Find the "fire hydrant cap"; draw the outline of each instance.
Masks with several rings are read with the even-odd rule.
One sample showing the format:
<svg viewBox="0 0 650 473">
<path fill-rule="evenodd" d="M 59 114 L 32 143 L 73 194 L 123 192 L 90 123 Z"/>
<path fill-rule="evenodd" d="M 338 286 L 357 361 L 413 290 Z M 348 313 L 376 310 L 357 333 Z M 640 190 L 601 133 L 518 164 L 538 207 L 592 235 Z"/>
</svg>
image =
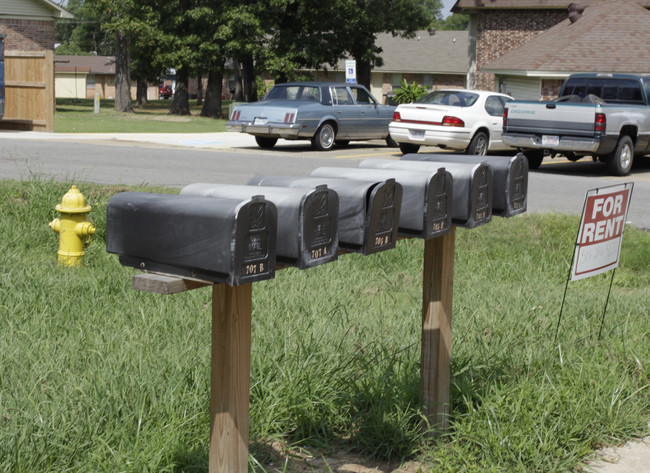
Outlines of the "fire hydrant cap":
<svg viewBox="0 0 650 473">
<path fill-rule="evenodd" d="M 56 205 L 55 208 L 58 212 L 67 213 L 88 213 L 93 208 L 89 205 L 86 205 L 86 200 L 83 194 L 73 185 L 67 193 L 63 197 L 61 203 Z"/>
</svg>

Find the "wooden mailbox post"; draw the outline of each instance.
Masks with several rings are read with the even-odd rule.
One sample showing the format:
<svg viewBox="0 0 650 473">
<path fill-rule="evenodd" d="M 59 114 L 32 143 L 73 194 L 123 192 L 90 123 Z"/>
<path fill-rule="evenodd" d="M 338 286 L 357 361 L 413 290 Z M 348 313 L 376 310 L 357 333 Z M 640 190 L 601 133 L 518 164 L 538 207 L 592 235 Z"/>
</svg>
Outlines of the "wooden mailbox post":
<svg viewBox="0 0 650 473">
<path fill-rule="evenodd" d="M 132 283 L 134 289 L 162 294 L 173 294 L 211 285 L 212 289 L 211 379 L 210 398 L 210 428 L 209 473 L 246 473 L 248 463 L 250 366 L 251 343 L 252 283 L 233 287 L 226 284 L 214 284 L 208 282 L 152 273 L 144 273 L 134 276 Z"/>
<path fill-rule="evenodd" d="M 133 289 L 161 294 L 173 294 L 212 285 L 212 301 L 210 421 L 209 473 L 246 473 L 248 464 L 251 334 L 252 296 L 252 283 L 234 287 L 225 284 L 214 284 L 210 282 L 154 273 L 144 273 L 133 276 Z M 440 434 L 448 429 L 450 381 L 451 329 L 455 232 L 453 227 L 448 235 L 425 241 L 422 322 L 421 380 L 420 396 L 429 422 Z"/>
</svg>

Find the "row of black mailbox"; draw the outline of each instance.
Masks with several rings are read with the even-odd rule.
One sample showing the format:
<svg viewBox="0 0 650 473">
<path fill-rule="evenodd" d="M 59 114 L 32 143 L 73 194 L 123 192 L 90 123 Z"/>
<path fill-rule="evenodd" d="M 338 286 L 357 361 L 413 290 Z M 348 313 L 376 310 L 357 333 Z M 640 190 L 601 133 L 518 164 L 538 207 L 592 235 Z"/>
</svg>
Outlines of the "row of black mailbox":
<svg viewBox="0 0 650 473">
<path fill-rule="evenodd" d="M 247 185 L 191 184 L 182 189 L 179 195 L 127 192 L 117 194 L 110 199 L 107 211 L 107 251 L 118 254 L 121 264 L 145 270 L 226 283 L 235 286 L 274 277 L 276 264 L 304 269 L 335 260 L 340 251 L 370 254 L 394 248 L 398 236 L 431 239 L 448 233 L 453 225 L 472 228 L 490 221 L 493 214 L 508 217 L 527 211 L 528 162 L 520 153 L 514 156 L 481 156 L 430 154 L 406 154 L 399 161 L 370 159 L 361 162 L 359 168 L 318 168 L 308 177 L 263 176 L 251 179 Z"/>
</svg>

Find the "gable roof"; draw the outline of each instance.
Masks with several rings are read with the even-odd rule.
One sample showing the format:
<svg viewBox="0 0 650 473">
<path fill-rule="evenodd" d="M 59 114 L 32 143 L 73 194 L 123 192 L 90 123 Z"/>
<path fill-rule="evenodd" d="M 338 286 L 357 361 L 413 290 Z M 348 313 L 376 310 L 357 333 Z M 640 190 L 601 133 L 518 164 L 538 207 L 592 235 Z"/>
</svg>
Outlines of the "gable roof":
<svg viewBox="0 0 650 473">
<path fill-rule="evenodd" d="M 0 17 L 25 18 L 44 19 L 73 18 L 74 16 L 62 7 L 50 0 L 3 0 L 0 9 Z"/>
<path fill-rule="evenodd" d="M 468 42 L 469 38 L 468 31 L 435 31 L 431 33 L 427 30 L 417 31 L 416 37 L 409 39 L 394 36 L 388 33 L 378 35 L 376 45 L 382 48 L 381 56 L 384 64 L 380 67 L 375 67 L 372 71 L 390 73 L 461 74 L 466 74 L 469 62 L 468 57 Z"/>
<path fill-rule="evenodd" d="M 650 72 L 650 50 L 647 46 L 650 42 L 650 11 L 646 10 L 639 2 L 620 0 L 601 0 L 599 3 L 586 8 L 582 16 L 574 24 L 567 19 L 515 49 L 483 67 L 483 72 L 506 74 L 536 76 L 567 74 L 575 72 Z"/>
<path fill-rule="evenodd" d="M 567 10 L 569 3 L 579 3 L 586 7 L 600 3 L 601 0 L 568 0 L 509 0 L 457 0 L 451 10 L 454 13 L 461 13 L 465 14 L 474 12 L 478 10 L 497 9 L 560 9 Z M 643 6 L 650 7 L 650 0 L 628 0 L 640 4 Z"/>
<path fill-rule="evenodd" d="M 115 74 L 115 56 L 86 56 L 64 55 L 54 55 L 55 72 L 72 72 L 98 74 Z"/>
</svg>

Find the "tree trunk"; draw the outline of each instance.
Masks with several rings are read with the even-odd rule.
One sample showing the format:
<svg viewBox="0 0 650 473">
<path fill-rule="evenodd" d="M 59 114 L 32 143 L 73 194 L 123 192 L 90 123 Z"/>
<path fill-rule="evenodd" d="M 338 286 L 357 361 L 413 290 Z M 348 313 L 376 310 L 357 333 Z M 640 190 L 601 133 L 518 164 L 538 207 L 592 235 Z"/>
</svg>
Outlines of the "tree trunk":
<svg viewBox="0 0 650 473">
<path fill-rule="evenodd" d="M 371 67 L 369 63 L 356 60 L 356 65 L 357 83 L 363 85 L 370 90 L 371 80 Z"/>
<path fill-rule="evenodd" d="M 201 116 L 217 118 L 223 118 L 222 107 L 222 96 L 223 88 L 222 83 L 223 71 L 223 67 L 221 66 L 208 72 L 208 81 L 205 99 L 201 113 Z"/>
<path fill-rule="evenodd" d="M 233 70 L 235 83 L 234 100 L 237 101 L 243 101 L 242 80 L 242 76 L 239 61 L 235 60 L 233 62 Z"/>
<path fill-rule="evenodd" d="M 253 102 L 257 101 L 257 85 L 255 81 L 254 64 L 252 58 L 247 58 L 242 64 L 242 72 L 244 88 L 243 89 L 244 101 L 249 102 Z"/>
<path fill-rule="evenodd" d="M 136 106 L 141 107 L 148 103 L 147 90 L 148 92 L 148 82 L 144 79 L 137 79 L 137 91 Z"/>
<path fill-rule="evenodd" d="M 131 101 L 130 90 L 130 76 L 129 69 L 128 46 L 126 37 L 123 32 L 118 32 L 115 36 L 115 99 L 115 110 L 119 112 L 134 112 Z"/>
<path fill-rule="evenodd" d="M 199 73 L 197 79 L 197 99 L 196 104 L 197 106 L 201 106 L 203 102 L 203 91 L 202 74 Z"/>
<path fill-rule="evenodd" d="M 170 111 L 170 114 L 177 115 L 190 115 L 188 86 L 189 82 L 189 72 L 187 67 L 185 65 L 176 71 L 176 88 L 174 91 L 173 100 Z"/>
</svg>

